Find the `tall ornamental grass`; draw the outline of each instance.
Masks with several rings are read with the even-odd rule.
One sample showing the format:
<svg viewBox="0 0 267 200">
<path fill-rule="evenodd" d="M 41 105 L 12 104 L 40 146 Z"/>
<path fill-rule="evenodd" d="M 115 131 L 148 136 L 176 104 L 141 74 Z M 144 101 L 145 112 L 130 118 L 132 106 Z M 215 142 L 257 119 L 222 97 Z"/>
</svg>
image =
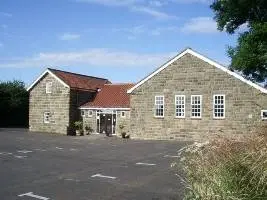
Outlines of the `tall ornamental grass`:
<svg viewBox="0 0 267 200">
<path fill-rule="evenodd" d="M 252 135 L 254 136 L 237 141 L 221 138 L 203 143 L 196 143 L 179 150 L 180 161 L 172 165 L 183 169 L 185 178 L 183 179 L 186 184 L 186 190 L 185 199 L 188 200 L 267 200 L 267 137 L 266 136 Z"/>
</svg>

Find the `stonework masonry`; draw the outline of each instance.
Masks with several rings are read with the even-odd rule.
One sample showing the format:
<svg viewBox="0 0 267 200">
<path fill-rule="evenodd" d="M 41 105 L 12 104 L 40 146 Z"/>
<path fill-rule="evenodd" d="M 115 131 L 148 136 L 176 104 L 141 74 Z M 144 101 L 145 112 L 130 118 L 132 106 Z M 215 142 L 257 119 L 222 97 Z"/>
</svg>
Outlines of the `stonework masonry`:
<svg viewBox="0 0 267 200">
<path fill-rule="evenodd" d="M 130 98 L 131 110 L 130 130 L 132 138 L 145 139 L 163 139 L 192 140 L 200 140 L 212 137 L 215 135 L 232 136 L 236 137 L 254 130 L 262 126 L 266 126 L 267 122 L 261 119 L 261 110 L 267 109 L 267 95 L 221 70 L 213 66 L 190 54 L 185 55 L 154 76 L 133 91 Z M 213 119 L 213 94 L 225 94 L 225 119 Z M 202 115 L 201 119 L 191 119 L 191 95 L 202 95 Z M 186 95 L 185 110 L 185 119 L 175 118 L 175 95 Z M 164 118 L 154 118 L 154 104 L 156 95 L 164 95 L 165 99 Z"/>
<path fill-rule="evenodd" d="M 43 77 L 35 87 L 31 90 L 30 95 L 29 123 L 29 127 L 30 131 L 50 132 L 55 133 L 66 134 L 68 130 L 69 124 L 69 114 L 70 94 L 70 90 L 49 74 L 48 74 Z M 50 112 L 51 116 L 50 123 L 44 123 L 44 112 Z M 52 93 L 46 94 L 46 82 L 52 82 Z"/>
</svg>

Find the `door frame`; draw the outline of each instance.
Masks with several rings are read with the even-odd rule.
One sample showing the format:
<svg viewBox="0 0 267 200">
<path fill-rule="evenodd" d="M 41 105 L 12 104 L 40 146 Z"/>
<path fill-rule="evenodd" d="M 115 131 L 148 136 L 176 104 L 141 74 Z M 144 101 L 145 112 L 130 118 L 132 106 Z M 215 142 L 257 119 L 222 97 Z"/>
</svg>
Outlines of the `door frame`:
<svg viewBox="0 0 267 200">
<path fill-rule="evenodd" d="M 112 131 L 112 135 L 116 135 L 117 118 L 117 111 L 115 110 L 106 109 L 104 110 L 97 110 L 96 113 L 96 120 L 97 134 L 103 134 L 100 131 L 101 124 L 100 115 L 103 114 L 111 114 L 112 118 L 111 117 L 112 122 L 111 127 Z M 115 122 L 115 126 L 113 126 L 114 120 L 113 114 L 114 115 L 115 114 L 116 121 Z"/>
</svg>

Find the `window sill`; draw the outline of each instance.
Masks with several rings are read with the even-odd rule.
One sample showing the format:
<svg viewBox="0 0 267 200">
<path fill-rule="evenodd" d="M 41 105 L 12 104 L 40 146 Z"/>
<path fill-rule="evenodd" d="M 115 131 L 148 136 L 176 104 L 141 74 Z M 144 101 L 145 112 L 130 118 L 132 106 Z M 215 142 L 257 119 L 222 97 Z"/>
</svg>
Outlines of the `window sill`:
<svg viewBox="0 0 267 200">
<path fill-rule="evenodd" d="M 176 116 L 173 118 L 178 119 L 185 119 L 185 117 L 178 117 Z"/>
<path fill-rule="evenodd" d="M 213 117 L 213 120 L 225 120 L 225 117 L 221 118 L 217 118 Z"/>
<path fill-rule="evenodd" d="M 154 118 L 159 119 L 163 119 L 165 117 L 163 116 L 154 116 Z"/>
</svg>

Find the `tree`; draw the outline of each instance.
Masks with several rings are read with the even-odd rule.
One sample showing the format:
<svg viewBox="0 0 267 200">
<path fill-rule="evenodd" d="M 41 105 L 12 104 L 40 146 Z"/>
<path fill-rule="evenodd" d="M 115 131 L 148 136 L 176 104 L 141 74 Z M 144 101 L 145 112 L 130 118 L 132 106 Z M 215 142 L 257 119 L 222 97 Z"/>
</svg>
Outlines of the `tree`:
<svg viewBox="0 0 267 200">
<path fill-rule="evenodd" d="M 28 126 L 28 119 L 29 99 L 28 92 L 26 91 L 24 82 L 19 81 L 15 80 L 13 82 L 7 81 L 9 82 L 0 82 L 0 127 L 12 126 L 23 127 Z"/>
<path fill-rule="evenodd" d="M 234 34 L 242 25 L 247 25 L 247 30 L 239 34 L 239 36 L 236 47 L 228 47 L 228 54 L 232 61 L 231 62 L 230 69 L 240 71 L 247 78 L 253 81 L 262 82 L 267 79 L 267 0 L 216 0 L 211 4 L 211 8 L 213 9 L 219 30 L 224 31 L 230 34 Z"/>
</svg>

